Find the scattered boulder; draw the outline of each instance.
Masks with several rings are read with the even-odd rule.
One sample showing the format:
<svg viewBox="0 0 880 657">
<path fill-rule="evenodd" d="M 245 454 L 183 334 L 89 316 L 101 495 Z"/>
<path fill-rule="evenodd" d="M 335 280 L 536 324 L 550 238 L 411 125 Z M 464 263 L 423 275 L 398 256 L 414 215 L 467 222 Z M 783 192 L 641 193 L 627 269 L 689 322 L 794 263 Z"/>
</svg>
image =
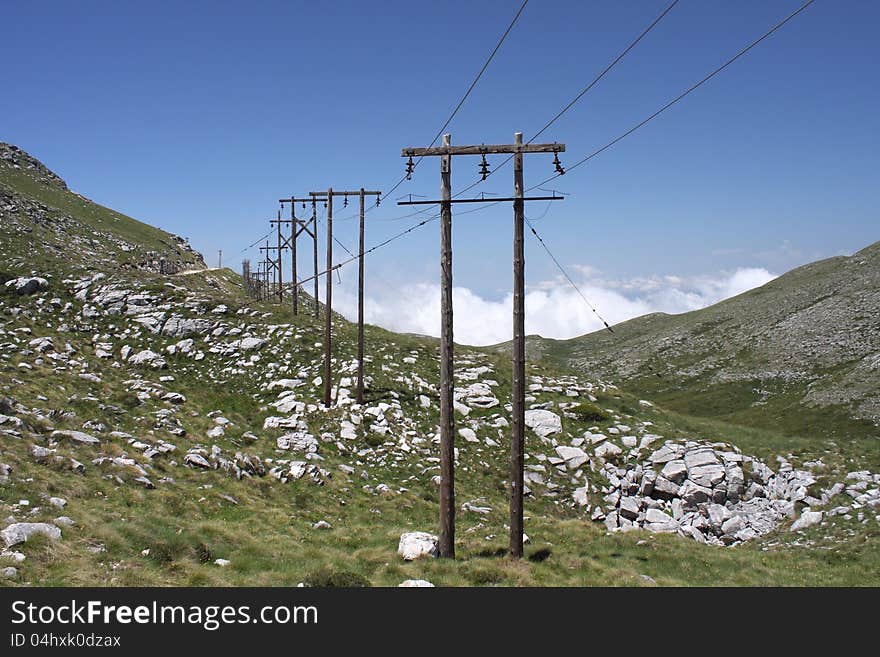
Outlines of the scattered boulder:
<svg viewBox="0 0 880 657">
<path fill-rule="evenodd" d="M 48 287 L 48 283 L 47 279 L 40 277 L 19 277 L 5 282 L 5 288 L 19 295 L 31 295 L 39 291 Z"/>
<path fill-rule="evenodd" d="M 439 555 L 438 536 L 423 532 L 408 532 L 401 535 L 398 549 L 398 553 L 404 560 L 411 561 L 423 557 L 436 557 Z"/>
<path fill-rule="evenodd" d="M 145 366 L 154 369 L 162 369 L 167 367 L 167 363 L 163 357 L 156 353 L 148 349 L 137 352 L 137 353 L 129 357 L 128 362 L 137 366 Z"/>
<path fill-rule="evenodd" d="M 534 431 L 534 433 L 541 437 L 545 437 L 562 431 L 562 425 L 560 416 L 550 411 L 543 409 L 532 409 L 525 411 L 525 425 Z"/>
<path fill-rule="evenodd" d="M 277 438 L 276 442 L 278 449 L 295 451 L 309 453 L 314 453 L 318 451 L 319 444 L 316 438 L 309 434 L 301 432 L 293 432 L 281 436 Z"/>
<path fill-rule="evenodd" d="M 791 529 L 793 531 L 799 531 L 817 524 L 822 520 L 823 515 L 821 511 L 815 511 L 805 510 L 797 520 L 792 524 Z"/>
<path fill-rule="evenodd" d="M 213 325 L 213 321 L 202 319 L 189 319 L 174 315 L 168 319 L 162 327 L 161 331 L 162 335 L 173 337 L 186 337 L 190 335 L 208 333 Z"/>
<path fill-rule="evenodd" d="M 97 438 L 86 433 L 74 430 L 56 430 L 52 432 L 51 437 L 56 439 L 65 438 L 81 444 L 85 444 L 96 445 L 100 444 L 100 440 Z M 32 451 L 36 457 L 36 450 L 32 450 Z"/>
<path fill-rule="evenodd" d="M 7 548 L 11 547 L 17 544 L 27 541 L 34 536 L 40 535 L 45 536 L 51 540 L 59 540 L 62 536 L 60 528 L 52 524 L 39 522 L 39 523 L 20 522 L 11 524 L 0 532 L 0 538 L 2 538 Z"/>
<path fill-rule="evenodd" d="M 210 469 L 211 465 L 205 457 L 200 454 L 193 452 L 191 452 L 186 454 L 183 460 L 185 465 L 206 469 Z"/>
<path fill-rule="evenodd" d="M 564 446 L 558 446 L 555 450 L 558 456 L 566 462 L 566 466 L 571 470 L 575 470 L 588 461 L 589 461 L 589 456 L 580 447 Z"/>
</svg>

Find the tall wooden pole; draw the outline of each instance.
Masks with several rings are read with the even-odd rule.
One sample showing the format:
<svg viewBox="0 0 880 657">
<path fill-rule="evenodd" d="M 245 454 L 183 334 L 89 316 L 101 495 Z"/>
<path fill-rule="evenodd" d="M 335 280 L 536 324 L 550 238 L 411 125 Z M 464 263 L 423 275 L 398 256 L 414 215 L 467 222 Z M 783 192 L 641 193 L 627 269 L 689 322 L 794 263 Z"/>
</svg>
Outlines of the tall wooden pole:
<svg viewBox="0 0 880 657">
<path fill-rule="evenodd" d="M 324 384 L 324 408 L 330 408 L 331 404 L 331 355 L 332 351 L 331 344 L 332 304 L 332 232 L 333 198 L 332 188 L 329 188 L 327 194 L 327 244 L 326 248 L 327 264 L 327 272 L 325 286 L 325 325 L 324 329 L 325 341 Z"/>
<path fill-rule="evenodd" d="M 441 160 L 441 330 L 440 348 L 441 354 L 440 391 L 440 462 L 441 468 L 439 553 L 441 557 L 454 558 L 455 520 L 454 475 L 454 411 L 453 406 L 454 392 L 452 275 L 452 224 L 451 191 L 451 155 L 442 155 Z M 450 134 L 443 135 L 443 146 L 449 146 L 451 142 Z"/>
<path fill-rule="evenodd" d="M 518 152 L 514 154 L 514 194 L 513 305 L 513 376 L 512 405 L 512 430 L 510 460 L 510 481 L 509 554 L 515 558 L 521 558 L 523 553 L 523 499 L 525 375 L 524 278 L 524 212 L 523 191 L 523 154 Z M 522 133 L 518 131 L 515 135 L 515 144 L 519 147 L 522 143 Z"/>
<path fill-rule="evenodd" d="M 451 224 L 451 204 L 479 201 L 477 199 L 451 199 L 451 156 L 459 155 L 513 154 L 515 196 L 502 200 L 514 202 L 514 274 L 513 420 L 510 463 L 510 553 L 515 557 L 522 557 L 523 519 L 523 490 L 525 378 L 524 275 L 524 205 L 525 201 L 562 200 L 562 196 L 525 198 L 523 184 L 523 153 L 557 153 L 565 151 L 565 145 L 557 143 L 523 144 L 521 133 L 515 133 L 515 144 L 451 146 L 449 134 L 444 136 L 442 145 L 423 148 L 403 148 L 400 155 L 407 158 L 437 156 L 441 158 L 441 197 L 439 201 L 400 201 L 397 205 L 441 204 L 441 318 L 440 435 L 441 447 L 440 556 L 454 556 L 454 493 L 452 480 L 454 464 L 454 421 L 453 412 L 454 374 L 452 361 L 453 339 Z"/>
<path fill-rule="evenodd" d="M 281 223 L 281 209 L 278 210 L 277 223 L 277 268 L 278 298 L 279 303 L 283 303 L 283 286 L 282 263 L 282 252 L 283 254 L 282 246 Z"/>
<path fill-rule="evenodd" d="M 359 257 L 358 270 L 359 274 L 358 285 L 358 373 L 356 400 L 358 404 L 363 404 L 364 400 L 364 280 L 364 252 L 365 244 L 364 240 L 365 208 L 365 193 L 364 188 L 360 188 L 359 201 L 360 201 L 359 212 L 360 223 L 359 228 Z"/>
<path fill-rule="evenodd" d="M 272 293 L 270 289 L 269 276 L 271 269 L 272 260 L 271 259 L 271 253 L 268 239 L 267 239 L 265 248 L 266 252 L 265 269 L 265 286 L 264 301 L 269 302 L 272 297 Z"/>
<path fill-rule="evenodd" d="M 318 320 L 319 314 L 319 294 L 318 241 L 318 232 L 317 217 L 316 202 L 313 198 L 312 203 L 313 216 L 312 219 L 313 241 L 313 254 L 314 276 L 314 317 Z"/>
<path fill-rule="evenodd" d="M 292 311 L 294 316 L 298 316 L 298 293 L 299 289 L 297 273 L 297 220 L 295 216 L 295 202 L 291 202 L 291 275 L 293 287 L 292 298 Z"/>
</svg>

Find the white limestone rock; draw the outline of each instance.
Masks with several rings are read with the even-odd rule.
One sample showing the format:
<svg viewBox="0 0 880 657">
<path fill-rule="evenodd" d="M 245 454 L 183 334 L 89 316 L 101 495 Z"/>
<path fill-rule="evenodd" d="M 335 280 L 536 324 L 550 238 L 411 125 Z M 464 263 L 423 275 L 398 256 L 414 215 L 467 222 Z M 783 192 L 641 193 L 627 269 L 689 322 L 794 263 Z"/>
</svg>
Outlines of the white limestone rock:
<svg viewBox="0 0 880 657">
<path fill-rule="evenodd" d="M 424 557 L 436 557 L 439 555 L 438 536 L 424 532 L 408 532 L 401 535 L 398 550 L 398 554 L 406 561 L 410 561 Z"/>
<path fill-rule="evenodd" d="M 8 548 L 29 540 L 34 536 L 41 535 L 53 540 L 59 540 L 62 536 L 61 529 L 55 525 L 47 523 L 37 522 L 39 523 L 20 522 L 11 524 L 0 532 L 0 538 L 2 538 L 7 549 Z"/>
<path fill-rule="evenodd" d="M 560 416 L 550 411 L 543 409 L 531 409 L 525 411 L 525 424 L 536 434 L 541 437 L 545 437 L 562 431 L 562 424 Z"/>
</svg>

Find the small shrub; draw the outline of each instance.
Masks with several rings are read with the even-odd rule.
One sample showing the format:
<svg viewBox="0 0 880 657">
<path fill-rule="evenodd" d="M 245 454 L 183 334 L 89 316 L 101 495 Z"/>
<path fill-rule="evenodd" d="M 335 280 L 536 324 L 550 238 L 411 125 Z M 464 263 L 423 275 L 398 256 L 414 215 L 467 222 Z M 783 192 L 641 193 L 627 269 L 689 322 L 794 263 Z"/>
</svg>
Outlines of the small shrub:
<svg viewBox="0 0 880 657">
<path fill-rule="evenodd" d="M 385 441 L 384 436 L 378 433 L 368 432 L 365 438 L 365 443 L 371 447 L 376 448 L 380 447 Z"/>
<path fill-rule="evenodd" d="M 539 563 L 544 561 L 548 559 L 552 554 L 552 550 L 548 547 L 544 547 L 537 550 L 528 556 L 528 561 L 535 563 Z"/>
<path fill-rule="evenodd" d="M 153 543 L 150 547 L 149 558 L 161 565 L 166 566 L 171 564 L 185 552 L 185 546 L 180 543 L 176 542 L 161 540 Z"/>
<path fill-rule="evenodd" d="M 310 575 L 305 582 L 314 587 L 352 588 L 361 587 L 369 587 L 371 582 L 361 575 L 349 571 L 335 570 L 327 568 L 323 568 Z"/>
<path fill-rule="evenodd" d="M 577 416 L 580 421 L 587 423 L 599 423 L 608 421 L 610 417 L 606 412 L 593 403 L 587 402 L 582 402 L 579 406 L 570 410 Z"/>
<path fill-rule="evenodd" d="M 194 549 L 196 557 L 199 562 L 204 564 L 213 562 L 215 558 L 213 552 L 210 547 L 200 540 L 196 545 Z"/>
</svg>

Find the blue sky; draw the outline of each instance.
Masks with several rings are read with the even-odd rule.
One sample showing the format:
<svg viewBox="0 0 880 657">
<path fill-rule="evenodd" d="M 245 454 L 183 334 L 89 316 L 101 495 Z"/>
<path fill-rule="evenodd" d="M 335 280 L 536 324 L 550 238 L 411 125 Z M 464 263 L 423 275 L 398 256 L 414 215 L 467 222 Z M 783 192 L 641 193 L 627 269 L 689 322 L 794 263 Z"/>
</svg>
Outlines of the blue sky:
<svg viewBox="0 0 880 657">
<path fill-rule="evenodd" d="M 89 198 L 186 237 L 213 262 L 222 247 L 226 263 L 241 261 L 245 246 L 264 233 L 281 196 L 334 186 L 388 189 L 403 173 L 400 147 L 428 145 L 520 5 L 519 0 L 392 2 L 81 2 L 3 3 L 3 93 L 0 97 L 0 138 L 33 153 Z M 779 273 L 813 259 L 852 252 L 878 239 L 877 187 L 880 92 L 875 77 L 880 45 L 873 31 L 880 18 L 878 3 L 819 1 L 750 53 L 661 117 L 552 186 L 571 195 L 563 202 L 526 208 L 536 225 L 559 259 L 587 284 L 627 290 L 633 281 L 688 281 L 686 292 L 742 269 Z M 518 129 L 528 138 L 563 106 L 663 9 L 668 1 L 574 2 L 532 0 L 485 75 L 450 127 L 453 143 L 508 142 Z M 731 2 L 682 0 L 651 34 L 541 139 L 567 143 L 563 164 L 571 164 L 643 119 L 797 7 L 798 1 Z M 487 301 L 502 302 L 511 287 L 511 209 L 502 205 L 455 220 L 455 283 Z M 434 222 L 368 258 L 368 271 L 385 291 L 438 280 L 438 226 Z M 411 224 L 390 199 L 368 215 L 367 244 L 375 243 Z M 536 243 L 527 244 L 527 282 L 536 289 L 557 278 L 555 267 Z M 438 196 L 438 162 L 427 159 L 399 192 Z M 461 157 L 453 162 L 453 191 L 476 180 L 478 159 Z M 551 157 L 526 157 L 527 186 L 552 175 Z M 478 189 L 509 195 L 512 173 L 507 167 Z M 354 248 L 356 221 L 336 222 L 338 238 Z"/>
</svg>

